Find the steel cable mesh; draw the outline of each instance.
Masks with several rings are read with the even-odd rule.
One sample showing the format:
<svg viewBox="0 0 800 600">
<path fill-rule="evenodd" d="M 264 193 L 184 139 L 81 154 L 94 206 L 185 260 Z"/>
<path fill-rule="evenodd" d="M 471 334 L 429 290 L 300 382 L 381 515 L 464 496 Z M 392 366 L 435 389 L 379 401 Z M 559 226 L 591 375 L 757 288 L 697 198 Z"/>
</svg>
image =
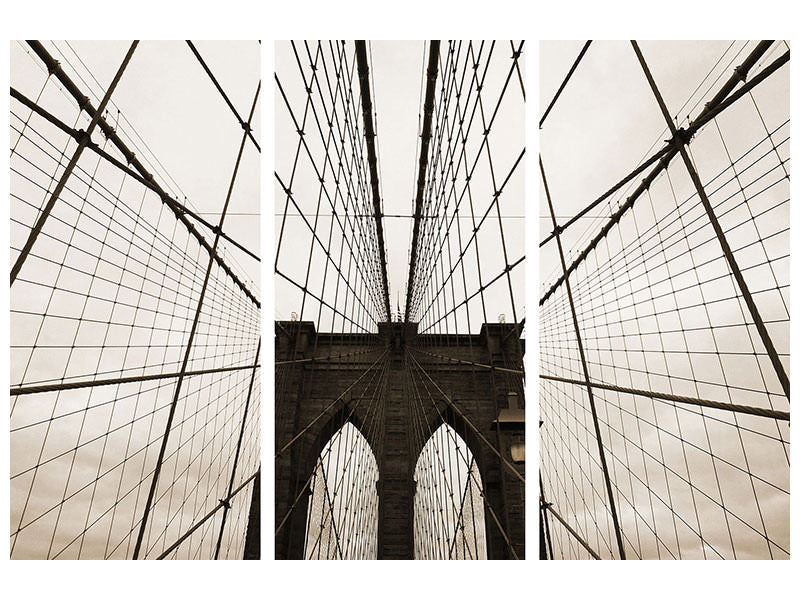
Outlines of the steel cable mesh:
<svg viewBox="0 0 800 600">
<path fill-rule="evenodd" d="M 483 560 L 487 559 L 482 484 L 481 477 L 472 455 L 466 444 L 446 422 L 433 432 L 420 453 L 415 469 L 414 477 L 416 484 L 415 501 L 415 559 L 427 559 Z"/>
<path fill-rule="evenodd" d="M 544 302 L 540 316 L 540 381 L 542 498 L 575 530 L 571 532 L 548 511 L 553 558 L 588 558 L 579 536 L 602 558 L 619 557 L 590 403 L 586 391 L 587 376 L 595 398 L 597 419 L 626 555 L 637 558 L 788 558 L 789 456 L 789 422 L 775 412 L 788 414 L 789 402 L 686 167 L 677 160 L 666 168 L 581 261 L 569 277 L 572 298 L 563 284 Z M 688 147 L 712 207 L 787 372 L 789 347 L 788 112 L 780 103 L 764 108 L 766 93 L 782 94 L 780 84 L 769 82 L 773 89 L 740 101 L 699 131 Z M 744 407 L 745 411 L 710 408 L 709 402 Z M 578 246 L 566 259 L 569 265 L 584 247 Z M 575 335 L 573 313 L 583 345 L 582 351 Z M 550 189 L 556 208 L 559 194 Z"/>
<path fill-rule="evenodd" d="M 12 314 L 17 315 L 12 333 L 12 380 L 20 384 L 39 383 L 111 373 L 121 374 L 136 369 L 136 375 L 158 373 L 170 364 L 177 371 L 192 319 L 202 283 L 201 249 L 156 195 L 136 183 L 127 182 L 130 192 L 119 199 L 103 191 L 124 185 L 123 175 L 107 168 L 85 181 L 77 172 L 43 228 L 41 238 L 20 273 L 11 302 Z M 31 205 L 21 198 L 12 207 L 12 222 L 19 223 L 14 215 Z M 86 156 L 87 167 L 94 170 L 99 160 Z M 16 152 L 24 156 L 24 144 L 19 145 Z M 170 232 L 171 237 L 159 234 L 159 230 Z M 41 157 L 33 155 L 29 160 L 34 162 Z M 20 189 L 14 180 L 11 189 Z M 12 163 L 12 173 L 16 173 L 16 164 Z M 12 237 L 12 249 L 18 248 Z M 73 346 L 82 352 L 71 352 Z"/>
<path fill-rule="evenodd" d="M 376 486 L 379 478 L 377 462 L 367 441 L 351 423 L 346 423 L 333 437 L 321 454 L 314 471 L 308 518 L 305 559 L 343 559 L 364 560 L 377 558 L 378 496 Z"/>
<path fill-rule="evenodd" d="M 195 522 L 219 503 L 219 498 L 225 498 L 241 421 L 245 397 L 249 389 L 250 373 L 246 370 L 230 374 L 197 376 L 187 381 L 185 397 L 181 401 L 183 410 L 176 415 L 177 420 L 173 427 L 163 466 L 164 477 L 160 478 L 151 512 L 149 528 L 145 535 L 148 552 L 163 552 L 169 542 L 178 537 Z M 213 545 L 209 544 L 199 551 L 197 558 L 213 558 Z M 198 429 L 195 423 L 199 420 L 202 426 Z M 178 548 L 178 557 L 183 552 Z M 190 544 L 185 551 L 192 550 Z"/>
<path fill-rule="evenodd" d="M 430 145 L 419 149 L 417 160 L 432 165 L 421 177 L 420 206 L 413 217 L 419 226 L 411 256 L 406 313 L 425 322 L 413 347 L 421 353 L 396 353 L 386 343 L 407 314 L 390 315 L 382 223 L 388 223 L 382 210 L 378 116 L 374 91 L 372 49 L 369 43 L 307 41 L 276 44 L 276 192 L 282 200 L 276 211 L 276 465 L 276 555 L 285 558 L 380 558 L 377 542 L 378 498 L 398 497 L 397 483 L 413 476 L 403 472 L 379 473 L 369 454 L 385 469 L 407 440 L 414 458 L 444 420 L 436 379 L 443 355 L 430 360 L 422 350 L 439 334 L 477 331 L 486 320 L 487 308 L 521 320 L 524 309 L 509 287 L 521 285 L 522 141 L 519 124 L 524 93 L 520 70 L 522 42 L 451 42 L 439 53 L 439 42 L 426 43 L 424 53 L 442 74 L 441 85 L 430 89 L 436 105 L 424 119 L 433 122 Z M 467 487 L 467 462 L 456 471 L 446 467 L 443 479 L 461 477 L 460 493 L 474 503 L 460 512 L 462 529 L 456 532 L 459 510 L 449 509 L 451 535 L 417 554 L 417 558 L 486 558 L 485 521 L 483 486 L 475 464 Z M 414 531 L 385 533 L 398 539 L 380 546 L 386 552 L 404 551 Z M 522 389 L 520 371 L 499 375 L 498 390 Z M 414 514 L 404 506 L 383 520 L 414 524 Z M 358 472 L 327 464 L 335 456 L 350 456 Z M 429 493 L 449 505 L 451 500 L 443 484 Z M 482 265 L 495 279 L 476 284 Z M 507 227 L 508 253 L 503 238 L 506 211 L 515 215 Z M 478 360 L 464 347 L 453 352 L 460 358 Z M 509 152 L 500 141 L 507 137 L 520 143 Z M 439 436 L 443 452 L 450 452 L 452 439 Z M 488 376 L 480 371 L 471 378 L 488 386 Z M 373 491 L 375 482 L 394 491 Z M 478 257 L 477 245 L 493 251 Z M 480 342 L 475 334 L 461 346 Z"/>
<path fill-rule="evenodd" d="M 276 221 L 276 294 L 280 301 L 278 310 L 291 305 L 298 320 L 313 320 L 320 332 L 377 332 L 377 322 L 386 319 L 380 273 L 377 238 L 371 193 L 357 67 L 352 46 L 342 42 L 301 42 L 286 48 L 286 68 L 276 74 L 276 139 L 292 150 L 277 153 L 275 174 L 276 196 L 283 199 L 283 209 Z M 303 249 L 298 254 L 292 248 Z"/>
<path fill-rule="evenodd" d="M 415 220 L 405 319 L 418 324 L 418 333 L 406 354 L 407 386 L 412 392 L 413 447 L 421 452 L 415 475 L 418 494 L 415 498 L 415 557 L 429 559 L 487 559 L 487 528 L 498 528 L 502 548 L 493 548 L 495 558 L 505 551 L 508 558 L 518 558 L 516 533 L 506 530 L 497 514 L 504 509 L 489 500 L 481 475 L 460 435 L 447 424 L 444 414 L 448 404 L 468 422 L 476 418 L 479 406 L 472 398 L 452 399 L 442 390 L 450 387 L 445 365 L 460 365 L 476 396 L 485 387 L 491 390 L 496 416 L 511 396 L 524 409 L 524 387 L 522 369 L 524 318 L 524 236 L 524 113 L 525 89 L 521 73 L 524 66 L 524 41 L 450 41 L 443 43 L 425 72 L 427 82 L 417 177 Z M 514 349 L 493 350 L 485 359 L 469 334 L 486 331 L 496 318 Z M 524 463 L 501 467 L 500 481 L 523 479 Z M 481 443 L 503 449 L 500 434 L 493 434 Z M 432 418 L 444 426 L 431 425 L 428 411 L 433 404 Z M 463 334 L 460 340 L 446 336 Z"/>
<path fill-rule="evenodd" d="M 46 219 L 11 288 L 11 558 L 132 558 L 157 463 L 160 472 L 146 520 L 140 558 L 154 558 L 179 539 L 171 558 L 214 558 L 218 535 L 224 536 L 219 555 L 224 558 L 242 558 L 251 484 L 232 500 L 226 529 L 221 529 L 220 499 L 228 498 L 231 476 L 234 489 L 259 469 L 257 357 L 260 313 L 250 294 L 211 257 L 200 239 L 213 240 L 215 232 L 202 225 L 190 232 L 186 212 L 175 211 L 159 193 L 93 149 L 98 147 L 125 164 L 129 157 L 106 136 L 95 134 L 96 145 L 82 154 Z M 34 106 L 11 94 L 11 177 L 12 263 L 16 260 L 77 145 L 64 128 L 85 129 L 89 119 L 71 96 L 61 74 L 83 85 L 92 79 L 103 96 L 103 88 L 70 45 L 46 43 L 38 57 L 28 50 L 14 57 L 13 70 L 23 97 L 32 89 L 30 69 L 43 68 Z M 122 139 L 141 152 L 142 161 L 155 167 L 156 181 L 167 172 L 124 115 L 116 107 L 103 115 Z M 48 72 L 39 60 L 50 51 L 66 61 Z M 214 516 L 184 541 L 179 538 L 210 513 Z M 221 113 L 220 120 L 236 131 L 229 114 Z M 174 199 L 174 180 L 163 178 Z M 220 255 L 232 257 L 221 240 Z M 173 405 L 175 414 L 167 431 L 168 416 Z M 162 461 L 157 457 L 168 434 Z M 93 85 L 85 88 L 98 102 Z M 249 178 L 252 161 L 243 167 Z M 238 445 L 238 467 L 232 475 Z M 67 62 L 66 48 L 76 57 Z M 234 192 L 233 205 L 243 202 Z"/>
<path fill-rule="evenodd" d="M 491 42 L 451 41 L 439 51 L 436 91 L 433 98 L 429 158 L 421 196 L 417 258 L 413 254 L 407 305 L 408 318 L 419 323 L 419 333 L 476 332 L 482 323 L 494 320 L 499 313 L 518 324 L 524 316 L 524 298 L 516 291 L 524 288 L 524 222 L 524 181 L 523 177 L 524 131 L 520 124 L 523 119 L 525 92 L 519 72 L 523 67 L 523 42 Z"/>
<path fill-rule="evenodd" d="M 179 463 L 176 459 L 174 469 L 180 474 L 185 463 L 189 465 L 177 490 L 159 490 L 165 497 L 177 493 L 179 497 L 191 497 L 191 513 L 185 508 L 189 503 L 176 507 L 174 502 L 169 506 L 160 509 L 175 534 L 180 534 L 207 514 L 228 494 L 229 482 L 227 476 L 217 477 L 215 471 L 230 475 L 235 445 L 238 437 L 241 415 L 225 406 L 223 413 L 227 410 L 230 414 L 226 416 L 222 427 L 215 428 L 220 434 L 210 438 L 201 440 L 197 438 L 189 444 L 195 446 L 196 459 L 190 454 Z M 260 426 L 258 407 L 251 404 L 246 422 L 238 468 L 233 483 L 234 490 L 245 484 L 245 489 L 230 500 L 231 506 L 224 531 L 219 559 L 239 559 L 244 553 L 252 488 L 246 481 L 260 469 Z M 165 557 L 172 559 L 212 559 L 220 528 L 221 510 Z M 247 393 L 248 382 L 222 380 L 219 386 L 234 393 L 238 402 L 242 402 L 242 393 Z M 151 545 L 157 553 L 164 550 L 164 543 L 151 534 Z M 260 392 L 257 374 L 253 384 L 252 397 L 258 398 Z M 193 494 L 179 493 L 187 488 Z M 166 541 L 170 541 L 177 535 L 171 535 Z"/>
<path fill-rule="evenodd" d="M 377 335 L 378 323 L 388 321 L 385 266 L 381 266 L 382 237 L 375 216 L 377 164 L 370 165 L 369 144 L 378 142 L 367 135 L 364 94 L 359 75 L 367 61 L 357 61 L 357 47 L 350 41 L 298 41 L 276 45 L 275 101 L 276 153 L 275 182 L 278 201 L 276 212 L 276 313 L 283 321 L 276 322 L 276 341 L 285 338 L 287 347 L 276 347 L 276 534 L 276 542 L 293 538 L 302 527 L 304 536 L 296 551 L 299 557 L 310 559 L 377 559 L 377 455 L 382 433 L 381 414 L 385 381 L 385 351 Z M 332 425 L 307 472 L 294 461 L 312 447 L 323 425 Z M 325 385 L 327 361 L 339 369 L 352 370 L 352 376 L 331 379 L 331 385 Z M 302 393 L 311 413 L 298 425 L 295 404 Z"/>
<path fill-rule="evenodd" d="M 454 541 L 452 545 L 452 557 L 457 560 L 472 558 L 480 560 L 486 558 L 485 551 L 485 527 L 481 527 L 485 521 L 485 514 L 482 503 L 480 475 L 474 461 L 467 473 L 467 481 L 462 492 L 461 505 L 461 512 Z"/>
</svg>

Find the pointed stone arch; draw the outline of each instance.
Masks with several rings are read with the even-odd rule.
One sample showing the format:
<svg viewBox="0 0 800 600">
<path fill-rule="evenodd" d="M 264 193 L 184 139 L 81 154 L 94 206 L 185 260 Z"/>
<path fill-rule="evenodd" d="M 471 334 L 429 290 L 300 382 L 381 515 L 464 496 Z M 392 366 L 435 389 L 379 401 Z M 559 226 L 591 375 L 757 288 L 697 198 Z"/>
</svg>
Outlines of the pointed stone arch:
<svg viewBox="0 0 800 600">
<path fill-rule="evenodd" d="M 303 559 L 305 554 L 306 530 L 312 490 L 311 484 L 318 458 L 332 438 L 347 424 L 352 424 L 367 442 L 371 452 L 375 455 L 376 433 L 367 425 L 374 421 L 374 412 L 378 403 L 373 388 L 366 379 L 357 383 L 358 372 L 350 361 L 344 360 L 340 363 L 325 364 L 327 370 L 320 373 L 314 363 L 298 362 L 292 366 L 283 385 L 285 392 L 280 402 L 276 402 L 276 449 L 275 498 L 276 502 L 275 525 L 280 530 L 276 537 L 276 558 Z M 281 323 L 277 329 L 283 334 L 276 336 L 276 359 L 305 359 L 314 356 L 313 339 L 320 337 L 318 352 L 323 355 L 331 354 L 333 342 L 325 338 L 333 336 L 316 336 L 313 324 L 305 322 Z M 340 340 L 340 336 L 336 336 L 336 351 L 346 354 L 369 344 L 368 336 L 353 335 Z"/>
<path fill-rule="evenodd" d="M 377 519 L 379 503 L 377 489 L 379 474 L 377 460 L 371 446 L 351 420 L 347 420 L 341 428 L 331 436 L 318 457 L 312 475 L 303 555 L 305 559 L 373 559 L 377 557 Z"/>
<path fill-rule="evenodd" d="M 345 427 L 351 426 L 364 441 L 377 466 L 377 459 L 375 453 L 375 432 L 364 426 L 365 419 L 369 419 L 370 413 L 367 407 L 368 403 L 362 405 L 356 400 L 344 399 L 330 410 L 330 416 L 326 415 L 308 429 L 304 436 L 292 445 L 286 453 L 291 460 L 287 478 L 296 502 L 289 518 L 289 523 L 284 524 L 279 541 L 285 544 L 287 558 L 300 559 L 305 558 L 307 537 L 306 532 L 314 487 L 315 472 L 319 458 L 323 455 L 327 447 Z M 307 400 L 301 400 L 300 405 L 318 405 Z"/>
<path fill-rule="evenodd" d="M 465 442 L 476 461 L 486 499 L 485 511 L 487 558 L 492 559 L 525 558 L 524 483 L 508 469 L 509 461 L 514 460 L 513 468 L 524 476 L 524 463 L 513 459 L 510 449 L 513 444 L 524 444 L 524 429 L 497 428 L 503 411 L 519 406 L 514 393 L 520 391 L 520 376 L 491 376 L 487 364 L 519 369 L 522 343 L 513 324 L 486 324 L 479 334 L 417 335 L 415 324 L 381 323 L 378 334 L 315 334 L 313 323 L 285 322 L 276 324 L 276 361 L 281 365 L 281 393 L 276 389 L 275 538 L 276 559 L 303 559 L 310 489 L 303 490 L 325 445 L 344 423 L 350 421 L 368 441 L 379 467 L 378 559 L 413 559 L 414 466 L 430 434 L 416 435 L 411 430 L 412 417 L 430 424 L 430 433 L 446 422 Z M 378 422 L 379 436 L 368 430 L 377 421 L 366 412 L 370 402 L 356 403 L 370 386 L 350 386 L 358 375 L 383 354 L 382 391 L 375 394 L 376 404 L 382 407 Z M 409 402 L 414 394 L 405 359 L 414 355 L 437 386 L 425 379 L 431 393 L 420 399 L 423 407 L 415 418 Z M 293 438 L 298 438 L 285 453 L 278 452 Z M 334 400 L 334 404 L 320 419 L 309 425 Z M 349 393 L 335 400 L 347 388 Z"/>
<path fill-rule="evenodd" d="M 415 487 L 414 506 L 414 554 L 416 559 L 468 559 L 479 560 L 487 558 L 486 517 L 482 492 L 483 488 L 482 480 L 477 462 L 466 441 L 444 420 L 424 444 L 417 458 L 414 474 Z"/>
</svg>

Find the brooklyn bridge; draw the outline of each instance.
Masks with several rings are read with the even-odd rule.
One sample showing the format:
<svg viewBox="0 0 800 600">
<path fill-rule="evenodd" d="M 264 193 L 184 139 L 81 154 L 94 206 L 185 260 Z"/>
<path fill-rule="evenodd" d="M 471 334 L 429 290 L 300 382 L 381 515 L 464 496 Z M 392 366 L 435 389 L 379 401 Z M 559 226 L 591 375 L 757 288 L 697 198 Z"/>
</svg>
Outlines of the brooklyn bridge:
<svg viewBox="0 0 800 600">
<path fill-rule="evenodd" d="M 260 336 L 259 263 L 259 50 L 257 42 L 30 42 L 12 43 L 10 119 L 11 220 L 10 329 L 10 557 L 25 559 L 238 559 L 259 557 L 260 392 L 259 373 Z"/>
<path fill-rule="evenodd" d="M 525 559 L 524 233 L 524 42 L 354 42 L 291 42 L 276 46 L 276 242 L 275 263 L 276 293 L 275 556 L 280 559 Z"/>
<path fill-rule="evenodd" d="M 536 536 L 540 559 L 789 559 L 789 45 L 787 41 L 685 42 L 544 42 L 539 49 L 539 215 L 525 185 L 526 41 L 276 42 L 274 80 L 261 89 L 258 42 L 28 42 L 12 44 L 10 106 L 10 558 L 231 559 L 260 558 L 261 452 L 273 454 L 264 501 L 274 505 L 274 529 L 263 537 L 278 559 L 526 559 L 526 424 L 536 440 Z M 272 168 L 274 244 L 269 260 L 274 280 L 274 366 L 273 448 L 261 448 L 260 170 Z M 539 224 L 538 331 L 534 347 L 527 344 L 525 219 Z M 274 165 L 261 165 L 260 108 L 267 87 L 274 97 Z M 525 356 L 537 355 L 538 418 L 526 420 Z"/>
<path fill-rule="evenodd" d="M 539 457 L 540 557 L 550 559 L 788 559 L 789 550 L 789 47 L 787 41 L 744 42 L 554 42 L 541 45 L 540 191 L 539 404 Z"/>
</svg>

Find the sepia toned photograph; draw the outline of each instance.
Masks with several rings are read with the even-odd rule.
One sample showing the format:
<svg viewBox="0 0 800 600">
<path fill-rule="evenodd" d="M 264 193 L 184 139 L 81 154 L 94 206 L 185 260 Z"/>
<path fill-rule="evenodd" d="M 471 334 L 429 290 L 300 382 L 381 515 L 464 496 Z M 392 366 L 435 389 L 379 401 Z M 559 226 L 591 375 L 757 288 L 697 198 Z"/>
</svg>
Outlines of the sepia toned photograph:
<svg viewBox="0 0 800 600">
<path fill-rule="evenodd" d="M 525 41 L 338 41 L 276 41 L 274 138 L 275 250 L 275 559 L 338 560 L 516 560 L 525 558 L 525 398 L 523 361 L 525 350 Z"/>
<path fill-rule="evenodd" d="M 539 266 L 539 559 L 586 559 L 748 559 L 785 560 L 790 558 L 789 332 L 790 236 L 789 42 L 785 40 L 717 41 L 549 41 L 540 43 Z"/>
<path fill-rule="evenodd" d="M 6 239 L 11 284 L 5 301 L 9 413 L 0 455 L 8 459 L 6 593 L 13 600 L 123 600 L 149 592 L 159 599 L 224 600 L 235 594 L 302 597 L 565 598 L 756 600 L 765 594 L 793 596 L 791 461 L 791 318 L 792 239 L 791 172 L 792 36 L 797 23 L 787 1 L 725 5 L 679 1 L 659 7 L 631 2 L 363 2 L 139 2 L 127 5 L 42 1 L 4 5 L 9 96 Z M 327 570 L 359 571 L 344 586 Z M 719 577 L 706 561 L 734 561 Z M 570 563 L 592 573 L 561 577 Z"/>
<path fill-rule="evenodd" d="M 257 41 L 27 41 L 10 43 L 10 559 L 258 559 L 260 555 L 260 120 L 260 47 Z"/>
</svg>

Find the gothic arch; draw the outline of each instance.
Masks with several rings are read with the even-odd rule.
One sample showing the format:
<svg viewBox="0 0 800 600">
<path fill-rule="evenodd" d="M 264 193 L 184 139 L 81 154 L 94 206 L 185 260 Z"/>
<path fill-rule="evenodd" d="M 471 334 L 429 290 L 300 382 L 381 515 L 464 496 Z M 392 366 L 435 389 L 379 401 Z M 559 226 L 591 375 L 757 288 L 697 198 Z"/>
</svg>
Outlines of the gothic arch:
<svg viewBox="0 0 800 600">
<path fill-rule="evenodd" d="M 288 558 L 297 559 L 305 559 L 306 541 L 306 532 L 312 498 L 314 473 L 318 460 L 327 446 L 346 425 L 352 425 L 366 443 L 371 455 L 376 458 L 374 434 L 364 423 L 370 420 L 370 403 L 375 403 L 377 399 L 365 398 L 359 402 L 358 397 L 352 398 L 348 394 L 329 411 L 330 415 L 319 419 L 295 445 L 289 449 L 292 459 L 291 479 L 297 503 L 283 534 L 286 539 Z M 301 398 L 299 405 L 303 406 L 305 398 Z"/>
<path fill-rule="evenodd" d="M 414 471 L 415 490 L 414 505 L 414 551 L 416 559 L 487 559 L 487 533 L 486 513 L 483 500 L 483 479 L 475 456 L 466 441 L 445 419 L 430 435 L 418 454 Z"/>
<path fill-rule="evenodd" d="M 377 555 L 377 519 L 379 502 L 376 484 L 379 478 L 378 463 L 371 446 L 358 428 L 349 419 L 330 438 L 318 456 L 311 478 L 305 535 L 304 559 L 374 559 Z"/>
<path fill-rule="evenodd" d="M 374 340 L 357 335 L 329 336 L 312 345 L 314 331 L 310 324 L 281 323 L 277 328 L 276 355 L 287 366 L 281 373 L 283 383 L 276 407 L 276 451 L 296 438 L 287 450 L 276 456 L 276 558 L 304 559 L 306 526 L 311 505 L 310 488 L 302 489 L 313 475 L 316 462 L 329 440 L 348 422 L 365 437 L 378 465 L 378 559 L 414 559 L 414 468 L 431 433 L 445 423 L 455 431 L 474 457 L 483 489 L 486 554 L 489 559 L 524 558 L 524 485 L 508 468 L 510 443 L 517 441 L 520 434 L 497 428 L 499 412 L 509 405 L 509 393 L 514 390 L 502 377 L 495 383 L 486 369 L 455 364 L 432 357 L 417 356 L 421 364 L 410 376 L 405 364 L 407 345 L 484 364 L 492 360 L 514 361 L 495 351 L 504 339 L 513 346 L 508 328 L 487 326 L 481 335 L 456 335 L 441 339 L 415 335 L 415 326 L 398 323 L 382 324 L 376 352 L 384 348 L 386 361 L 372 383 L 355 379 L 374 363 L 374 358 L 353 360 L 353 353 L 375 347 Z M 309 329 L 306 341 L 294 342 L 293 328 Z M 370 404 L 381 409 L 377 415 L 368 412 Z M 524 463 L 514 465 L 524 478 Z"/>
</svg>

